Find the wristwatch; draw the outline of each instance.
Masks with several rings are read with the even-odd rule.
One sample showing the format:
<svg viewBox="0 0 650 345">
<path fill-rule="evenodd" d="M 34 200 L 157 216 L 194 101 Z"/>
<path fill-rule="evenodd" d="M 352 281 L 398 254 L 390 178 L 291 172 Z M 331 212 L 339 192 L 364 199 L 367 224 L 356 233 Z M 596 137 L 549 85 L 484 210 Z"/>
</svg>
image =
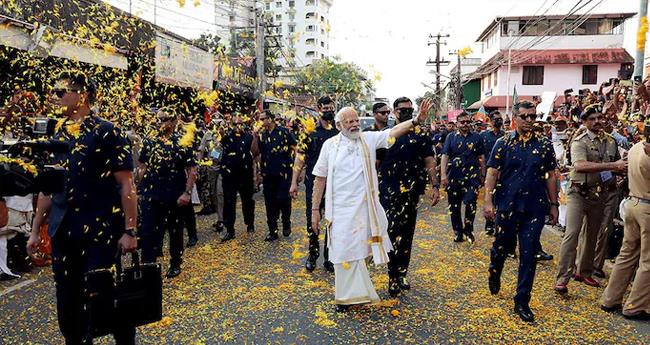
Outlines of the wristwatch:
<svg viewBox="0 0 650 345">
<path fill-rule="evenodd" d="M 127 229 L 123 230 L 123 234 L 126 234 L 132 237 L 137 237 L 137 234 L 135 228 L 129 228 L 131 229 Z"/>
<path fill-rule="evenodd" d="M 552 201 L 550 204 L 552 206 L 560 207 L 559 206 L 561 205 L 557 202 L 553 203 Z"/>
<path fill-rule="evenodd" d="M 417 117 L 415 117 L 411 119 L 413 125 L 415 126 L 419 125 L 419 120 L 418 122 Z"/>
</svg>

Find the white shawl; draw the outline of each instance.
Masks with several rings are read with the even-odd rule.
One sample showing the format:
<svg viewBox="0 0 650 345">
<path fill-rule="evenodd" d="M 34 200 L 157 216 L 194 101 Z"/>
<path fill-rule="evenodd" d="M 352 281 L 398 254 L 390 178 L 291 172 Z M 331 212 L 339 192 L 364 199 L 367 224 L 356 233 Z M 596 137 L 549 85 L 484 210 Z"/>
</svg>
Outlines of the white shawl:
<svg viewBox="0 0 650 345">
<path fill-rule="evenodd" d="M 371 233 L 371 237 L 368 241 L 371 246 L 375 265 L 384 264 L 389 261 L 387 253 L 394 249 L 393 248 L 387 231 L 388 227 L 388 222 L 385 211 L 382 206 L 379 200 L 378 181 L 377 173 L 375 167 L 377 147 L 371 150 L 366 142 L 364 135 L 380 135 L 383 133 L 377 132 L 364 132 L 356 142 L 363 158 L 363 173 L 366 184 L 366 200 L 369 200 L 368 205 Z M 325 218 L 327 231 L 330 231 L 331 224 L 334 220 L 333 207 L 333 188 L 331 183 L 327 183 L 325 195 Z M 339 134 L 332 138 L 331 144 L 335 146 L 329 150 L 328 165 L 328 178 L 334 176 L 334 168 L 342 134 Z M 331 246 L 331 232 L 328 236 Z M 377 140 L 373 146 L 377 146 Z"/>
</svg>

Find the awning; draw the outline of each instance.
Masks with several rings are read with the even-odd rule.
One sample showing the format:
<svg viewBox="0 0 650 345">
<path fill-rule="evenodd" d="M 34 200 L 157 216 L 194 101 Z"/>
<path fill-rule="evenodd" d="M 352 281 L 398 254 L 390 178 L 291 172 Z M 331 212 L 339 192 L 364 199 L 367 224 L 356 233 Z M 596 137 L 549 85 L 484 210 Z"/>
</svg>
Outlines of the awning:
<svg viewBox="0 0 650 345">
<path fill-rule="evenodd" d="M 87 63 L 126 70 L 128 66 L 127 58 L 119 53 L 92 47 L 74 42 L 54 38 L 53 42 L 45 44 L 38 44 L 33 39 L 33 34 L 22 28 L 9 25 L 0 27 L 0 45 L 3 45 L 27 51 L 32 50 L 39 50 L 40 56 L 53 56 Z"/>
<path fill-rule="evenodd" d="M 480 109 L 482 104 L 486 109 L 491 108 L 493 109 L 506 108 L 506 97 L 510 97 L 512 96 L 507 96 L 491 96 L 484 99 L 476 102 L 469 106 L 467 109 L 476 110 Z M 521 101 L 525 100 L 529 101 L 533 101 L 533 96 L 526 96 L 518 95 L 518 100 Z M 509 105 L 512 106 L 512 98 Z"/>
<path fill-rule="evenodd" d="M 491 96 L 483 100 L 475 102 L 466 109 L 473 110 L 479 110 L 482 104 L 486 108 L 494 108 L 492 109 L 505 108 L 506 106 L 506 97 L 512 97 L 510 96 Z M 555 98 L 554 107 L 560 107 L 565 101 L 565 95 L 560 95 Z M 531 101 L 533 100 L 533 96 L 526 96 L 518 95 L 518 100 L 520 101 L 524 100 Z M 509 104 L 512 108 L 512 99 Z"/>
</svg>

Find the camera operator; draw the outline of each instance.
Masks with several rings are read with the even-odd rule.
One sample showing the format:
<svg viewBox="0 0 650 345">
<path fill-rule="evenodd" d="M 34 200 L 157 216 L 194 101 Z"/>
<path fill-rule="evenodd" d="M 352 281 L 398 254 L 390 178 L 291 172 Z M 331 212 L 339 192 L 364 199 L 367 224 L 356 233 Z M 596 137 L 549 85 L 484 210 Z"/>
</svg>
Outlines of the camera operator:
<svg viewBox="0 0 650 345">
<path fill-rule="evenodd" d="M 112 267 L 119 259 L 118 251 L 131 252 L 137 248 L 135 233 L 137 213 L 137 203 L 132 171 L 133 167 L 132 155 L 126 138 L 114 124 L 96 116 L 91 110 L 96 94 L 96 88 L 90 79 L 81 72 L 66 72 L 61 74 L 53 90 L 54 100 L 65 117 L 55 134 L 54 139 L 68 142 L 70 148 L 69 152 L 55 156 L 55 161 L 65 169 L 64 191 L 50 195 L 39 194 L 36 213 L 27 247 L 30 254 L 35 251 L 40 241 L 39 228 L 49 218 L 49 234 L 52 239 L 53 271 L 56 284 L 57 312 L 59 327 L 67 344 L 92 344 L 92 337 L 89 332 L 86 302 L 84 291 L 84 274 L 92 270 Z M 117 344 L 135 344 L 135 328 L 114 329 L 114 336 Z"/>
</svg>

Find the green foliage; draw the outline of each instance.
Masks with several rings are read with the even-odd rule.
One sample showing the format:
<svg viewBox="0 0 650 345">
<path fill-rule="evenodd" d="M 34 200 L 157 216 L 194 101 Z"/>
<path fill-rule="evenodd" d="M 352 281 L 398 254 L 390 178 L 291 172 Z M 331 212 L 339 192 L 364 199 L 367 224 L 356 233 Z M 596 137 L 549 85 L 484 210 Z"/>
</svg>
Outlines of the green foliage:
<svg viewBox="0 0 650 345">
<path fill-rule="evenodd" d="M 372 81 L 368 77 L 365 71 L 355 64 L 341 62 L 339 58 L 332 59 L 322 59 L 315 61 L 312 65 L 304 67 L 298 71 L 295 77 L 297 86 L 303 90 L 308 95 L 317 98 L 323 95 L 329 95 L 333 97 L 338 107 L 347 106 L 352 106 L 357 107 L 365 103 L 374 92 L 374 86 Z"/>
<path fill-rule="evenodd" d="M 197 46 L 215 55 L 219 55 L 224 53 L 225 47 L 220 43 L 221 38 L 217 36 L 210 33 L 202 33 L 199 38 L 193 40 L 193 43 Z"/>
</svg>

